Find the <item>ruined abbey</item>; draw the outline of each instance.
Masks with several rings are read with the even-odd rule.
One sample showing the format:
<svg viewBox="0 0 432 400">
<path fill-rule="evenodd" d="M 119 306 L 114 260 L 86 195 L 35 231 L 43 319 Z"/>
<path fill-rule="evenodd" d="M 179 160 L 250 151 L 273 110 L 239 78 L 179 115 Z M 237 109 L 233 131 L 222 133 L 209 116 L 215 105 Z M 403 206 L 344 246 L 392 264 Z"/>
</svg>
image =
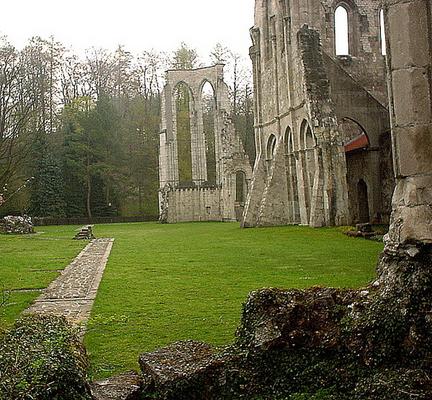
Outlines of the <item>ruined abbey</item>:
<svg viewBox="0 0 432 400">
<path fill-rule="evenodd" d="M 252 180 L 241 144 L 229 121 L 230 109 L 227 88 L 223 82 L 222 65 L 194 71 L 168 71 L 164 97 L 160 158 L 160 202 L 162 219 L 170 222 L 202 220 L 241 220 L 244 227 L 290 224 L 301 224 L 313 226 L 341 225 L 362 222 L 388 223 L 391 209 L 391 197 L 394 185 L 386 73 L 384 15 L 380 1 L 302 1 L 275 0 L 255 2 L 255 25 L 251 30 L 252 45 L 250 52 L 253 67 L 255 106 L 255 139 L 257 155 Z M 175 99 L 175 89 L 179 82 L 187 82 L 190 89 L 191 163 L 192 168 L 190 183 L 185 185 L 178 172 L 179 158 Z M 215 148 L 217 179 L 208 186 L 208 148 L 202 124 L 201 88 L 207 80 L 216 89 Z M 248 194 L 247 198 L 238 196 L 239 192 Z"/>
<path fill-rule="evenodd" d="M 314 227 L 362 222 L 388 222 L 391 206 L 391 195 L 394 187 L 391 154 L 390 127 L 386 83 L 382 5 L 380 1 L 255 1 L 255 25 L 251 30 L 253 45 L 250 50 L 254 73 L 256 142 L 257 154 L 254 175 L 244 217 L 244 226 L 260 226 L 286 224 L 307 224 Z"/>
<path fill-rule="evenodd" d="M 211 67 L 188 70 L 167 70 L 166 81 L 162 97 L 162 126 L 160 137 L 159 173 L 160 179 L 159 201 L 160 207 L 160 220 L 164 222 L 207 221 L 233 221 L 241 219 L 249 185 L 252 177 L 252 170 L 239 136 L 235 132 L 234 126 L 230 118 L 231 110 L 228 87 L 224 81 L 222 63 Z M 206 86 L 210 89 L 206 96 L 204 90 Z"/>
<path fill-rule="evenodd" d="M 242 222 L 243 226 L 264 226 L 285 223 L 298 223 L 319 226 L 369 220 L 391 222 L 374 282 L 360 290 L 344 290 L 316 287 L 304 290 L 262 289 L 248 294 L 235 344 L 212 356 L 207 347 L 195 343 L 177 344 L 139 359 L 147 372 L 155 360 L 163 359 L 169 373 L 186 370 L 181 383 L 168 384 L 160 368 L 151 370 L 160 393 L 175 393 L 170 399 L 331 398 L 341 400 L 431 399 L 432 321 L 431 315 L 432 277 L 432 0 L 335 0 L 256 0 L 256 24 L 251 30 L 253 41 L 251 52 L 254 67 L 255 117 L 257 157 Z M 345 21 L 346 39 L 343 47 L 335 35 L 335 20 L 340 14 Z M 191 353 L 195 355 L 197 369 L 190 374 Z"/>
</svg>

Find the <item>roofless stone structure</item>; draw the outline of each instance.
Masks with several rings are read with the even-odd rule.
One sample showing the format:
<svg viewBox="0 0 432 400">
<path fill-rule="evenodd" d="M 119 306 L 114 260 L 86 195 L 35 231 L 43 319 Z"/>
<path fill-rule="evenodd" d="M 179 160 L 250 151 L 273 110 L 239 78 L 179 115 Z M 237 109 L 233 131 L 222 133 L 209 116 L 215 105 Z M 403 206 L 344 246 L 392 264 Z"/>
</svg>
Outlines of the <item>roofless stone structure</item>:
<svg viewBox="0 0 432 400">
<path fill-rule="evenodd" d="M 255 2 L 255 26 L 250 30 L 253 44 L 250 51 L 253 66 L 255 107 L 255 131 L 257 156 L 252 184 L 245 210 L 244 226 L 262 226 L 286 224 L 307 224 L 311 226 L 339 225 L 357 222 L 388 222 L 391 208 L 391 196 L 394 186 L 391 156 L 390 126 L 387 97 L 385 60 L 382 43 L 383 39 L 382 2 L 373 0 L 344 1 L 324 0 L 301 1 L 279 0 L 268 0 Z"/>
<path fill-rule="evenodd" d="M 252 174 L 250 163 L 232 123 L 228 88 L 223 77 L 223 64 L 218 64 L 214 66 L 190 70 L 168 70 L 166 76 L 166 83 L 162 96 L 162 123 L 160 137 L 159 173 L 160 177 L 160 218 L 162 222 L 203 221 L 231 221 L 240 220 L 243 210 Z M 203 92 L 205 85 L 210 86 L 210 101 L 205 101 Z"/>
<path fill-rule="evenodd" d="M 250 294 L 244 307 L 236 343 L 220 352 L 198 342 L 181 342 L 139 357 L 144 379 L 143 392 L 161 399 L 190 399 L 285 398 L 292 395 L 340 399 L 401 400 L 432 398 L 432 382 L 430 376 L 432 365 L 432 84 L 432 3 L 428 0 L 387 0 L 384 4 L 388 46 L 387 62 L 394 162 L 397 185 L 393 198 L 390 232 L 378 268 L 377 281 L 362 290 L 347 290 L 318 288 L 295 290 L 263 289 Z M 261 182 L 268 200 L 261 200 L 257 215 L 264 221 L 263 204 L 274 199 L 269 183 L 277 169 L 277 158 L 269 159 L 270 168 L 263 169 L 269 176 Z M 287 5 L 297 4 L 306 16 L 308 2 L 280 1 Z M 298 36 L 316 37 L 311 28 L 301 27 Z M 373 1 L 360 0 L 347 3 L 352 6 L 377 5 Z M 314 147 L 316 166 L 320 170 L 320 154 L 323 148 Z M 278 141 L 269 137 L 273 156 L 277 157 Z M 257 0 L 257 8 L 265 7 L 276 2 Z M 291 23 L 294 9 L 288 8 L 286 23 Z M 279 40 L 283 35 L 280 30 L 273 40 Z"/>
</svg>

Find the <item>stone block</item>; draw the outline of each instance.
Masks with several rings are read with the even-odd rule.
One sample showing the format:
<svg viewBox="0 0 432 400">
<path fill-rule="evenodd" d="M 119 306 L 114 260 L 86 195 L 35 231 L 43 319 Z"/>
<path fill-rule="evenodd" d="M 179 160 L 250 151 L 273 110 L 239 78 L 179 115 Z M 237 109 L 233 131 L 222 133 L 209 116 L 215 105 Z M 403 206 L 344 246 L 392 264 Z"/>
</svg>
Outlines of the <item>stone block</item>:
<svg viewBox="0 0 432 400">
<path fill-rule="evenodd" d="M 157 393 L 158 398 L 165 400 L 192 399 L 219 399 L 218 392 L 227 380 L 226 371 L 227 365 L 237 357 L 233 354 L 224 353 L 216 354 L 215 350 L 207 344 L 191 340 L 178 342 L 150 353 L 143 354 L 138 358 L 144 380 L 148 386 L 142 394 L 148 395 Z"/>
<path fill-rule="evenodd" d="M 366 233 L 370 233 L 374 230 L 372 230 L 372 225 L 369 223 L 359 223 L 361 224 L 356 224 L 356 230 L 359 232 Z"/>
<path fill-rule="evenodd" d="M 214 353 L 213 349 L 207 344 L 194 341 L 181 341 L 151 353 L 142 354 L 139 359 L 139 363 L 144 376 L 150 376 L 153 380 L 156 387 L 160 387 L 182 379 L 186 379 L 198 371 L 206 366 Z"/>
<path fill-rule="evenodd" d="M 421 174 L 432 174 L 432 125 L 420 125 L 422 126 L 406 127 L 396 127 L 394 130 L 395 140 L 397 148 L 396 153 L 398 160 L 397 164 L 399 169 L 396 173 L 397 176 L 409 176 Z"/>
<path fill-rule="evenodd" d="M 390 229 L 390 234 L 392 241 L 401 245 L 415 242 L 432 243 L 432 207 L 429 205 L 421 205 L 413 207 L 400 207 L 393 212 L 393 222 Z"/>
<path fill-rule="evenodd" d="M 393 209 L 397 209 L 399 207 L 413 207 L 421 205 L 428 205 L 432 204 L 432 175 L 428 176 L 418 176 L 404 179 L 399 181 L 394 193 L 393 200 Z"/>
<path fill-rule="evenodd" d="M 140 399 L 142 381 L 140 376 L 132 371 L 127 373 L 126 373 L 103 380 L 95 382 L 90 385 L 92 395 L 95 400 L 136 400 Z"/>
<path fill-rule="evenodd" d="M 411 124 L 428 124 L 431 120 L 431 106 L 430 87 L 428 79 L 428 71 L 424 68 L 411 68 L 404 70 L 398 70 L 393 72 L 394 104 L 396 119 L 396 126 Z"/>
<path fill-rule="evenodd" d="M 428 30 L 427 23 L 427 16 L 426 1 L 413 1 L 396 4 L 389 9 L 388 16 L 389 27 L 392 33 L 390 42 L 392 61 L 392 68 L 397 69 L 413 66 L 425 66 L 430 62 L 430 58 L 428 36 L 423 33 Z"/>
</svg>

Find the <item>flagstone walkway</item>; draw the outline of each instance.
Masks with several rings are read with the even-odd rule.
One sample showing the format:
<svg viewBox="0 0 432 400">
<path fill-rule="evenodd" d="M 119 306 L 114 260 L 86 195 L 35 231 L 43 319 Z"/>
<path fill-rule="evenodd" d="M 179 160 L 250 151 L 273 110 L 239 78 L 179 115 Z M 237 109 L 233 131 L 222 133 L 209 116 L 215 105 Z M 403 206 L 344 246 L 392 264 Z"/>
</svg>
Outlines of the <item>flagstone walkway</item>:
<svg viewBox="0 0 432 400">
<path fill-rule="evenodd" d="M 26 312 L 30 313 L 51 314 L 65 316 L 72 324 L 85 325 L 88 320 L 107 261 L 113 245 L 114 239 L 96 239 L 91 241 L 71 263 L 62 271 L 60 276 L 49 285 Z"/>
</svg>

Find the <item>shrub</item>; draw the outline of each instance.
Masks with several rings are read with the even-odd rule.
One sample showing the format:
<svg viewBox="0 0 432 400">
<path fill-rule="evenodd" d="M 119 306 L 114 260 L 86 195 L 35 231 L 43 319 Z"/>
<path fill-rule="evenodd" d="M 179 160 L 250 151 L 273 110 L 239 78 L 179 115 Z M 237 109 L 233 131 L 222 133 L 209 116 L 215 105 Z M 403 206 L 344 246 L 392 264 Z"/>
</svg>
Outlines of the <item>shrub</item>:
<svg viewBox="0 0 432 400">
<path fill-rule="evenodd" d="M 88 362 L 85 350 L 78 337 L 76 330 L 71 327 L 64 318 L 52 316 L 29 315 L 18 320 L 13 327 L 0 338 L 0 399 L 77 400 L 91 399 L 87 379 Z"/>
</svg>

